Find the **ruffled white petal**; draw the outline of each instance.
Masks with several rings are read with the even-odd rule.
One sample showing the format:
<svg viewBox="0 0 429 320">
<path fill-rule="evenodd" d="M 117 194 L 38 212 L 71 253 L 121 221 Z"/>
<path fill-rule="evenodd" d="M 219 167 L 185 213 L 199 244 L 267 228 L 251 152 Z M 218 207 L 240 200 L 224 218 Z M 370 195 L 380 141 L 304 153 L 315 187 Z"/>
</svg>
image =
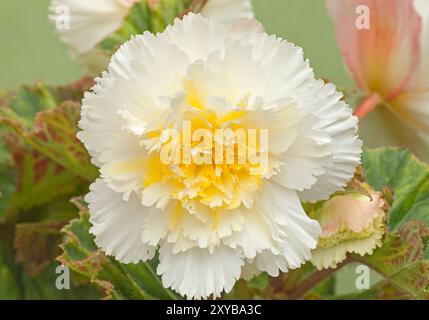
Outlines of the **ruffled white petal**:
<svg viewBox="0 0 429 320">
<path fill-rule="evenodd" d="M 293 269 L 298 267 L 311 258 L 311 250 L 316 247 L 318 238 L 321 233 L 321 228 L 318 222 L 309 218 L 303 209 L 296 191 L 289 190 L 276 183 L 271 183 L 271 188 L 275 196 L 277 209 L 279 213 L 276 217 L 276 222 L 282 226 L 286 236 L 283 244 L 281 248 L 281 253 L 286 262 L 288 269 Z"/>
<path fill-rule="evenodd" d="M 280 167 L 280 172 L 271 178 L 275 181 L 286 188 L 301 191 L 311 188 L 318 180 L 319 176 L 323 175 L 326 171 L 326 167 L 332 166 L 332 141 L 330 135 L 324 130 L 317 129 L 318 123 L 318 119 L 312 116 L 308 115 L 306 116 L 295 140 L 291 145 L 279 158 L 282 163 Z"/>
<path fill-rule="evenodd" d="M 163 285 L 171 288 L 187 298 L 197 298 L 195 299 L 207 298 L 212 295 L 215 297 L 219 297 L 223 291 L 229 292 L 235 283 L 240 277 L 243 261 L 240 255 L 237 251 L 225 246 L 219 246 L 211 253 L 206 249 L 193 248 L 181 253 L 172 254 L 172 245 L 168 244 L 163 244 L 160 249 L 160 262 L 157 269 L 157 273 L 162 276 Z"/>
<path fill-rule="evenodd" d="M 358 121 L 356 117 L 352 116 L 352 109 L 342 101 L 342 94 L 338 92 L 333 84 L 324 84 L 323 81 L 313 81 L 312 84 L 308 89 L 308 104 L 312 113 L 319 118 L 317 128 L 329 134 L 331 138 L 331 151 L 332 149 L 331 162 L 322 164 L 325 171 L 323 174 L 317 177 L 317 181 L 311 188 L 300 193 L 300 197 L 302 201 L 306 201 L 315 202 L 321 200 L 326 200 L 332 193 L 342 190 L 345 185 L 353 176 L 357 164 L 360 163 L 362 144 L 361 140 L 357 137 L 357 127 Z"/>
<path fill-rule="evenodd" d="M 382 242 L 381 239 L 384 233 L 378 232 L 366 238 L 358 240 L 352 240 L 340 243 L 332 247 L 328 248 L 318 248 L 312 252 L 312 256 L 311 261 L 314 266 L 319 270 L 330 268 L 336 268 L 341 262 L 345 260 L 349 252 L 358 254 L 362 256 L 368 254 L 372 254 L 376 248 L 381 246 Z"/>
<path fill-rule="evenodd" d="M 290 269 L 294 269 L 299 267 L 311 258 L 311 250 L 315 248 L 317 244 L 317 240 L 321 232 L 320 226 L 316 221 L 309 218 L 304 211 L 299 200 L 298 196 L 295 191 L 289 190 L 273 182 L 270 187 L 274 197 L 273 221 L 280 227 L 282 232 L 281 239 L 277 241 L 278 252 L 271 250 L 263 250 L 257 254 L 252 264 L 261 272 L 266 272 L 271 276 L 278 276 L 280 271 L 285 273 Z"/>
<path fill-rule="evenodd" d="M 94 92 L 86 92 L 83 101 L 82 116 L 78 126 L 83 130 L 78 133 L 78 137 L 84 144 L 92 156 L 99 162 L 104 163 L 121 160 L 114 155 L 121 154 L 123 150 L 117 150 L 124 142 L 117 143 L 118 139 L 123 139 L 122 136 L 130 136 L 129 140 L 133 140 L 132 135 L 139 135 L 152 128 L 161 125 L 163 120 L 163 111 L 169 107 L 169 101 L 163 97 L 175 94 L 181 87 L 180 73 L 184 73 L 188 63 L 187 57 L 172 44 L 157 38 L 148 32 L 121 47 L 113 57 L 109 67 L 109 72 L 104 73 L 102 77 L 97 79 L 97 83 L 92 90 Z M 138 156 L 140 147 L 136 146 L 128 150 Z"/>
<path fill-rule="evenodd" d="M 242 230 L 223 240 L 223 242 L 235 249 L 241 249 L 245 257 L 252 260 L 257 269 L 268 273 L 273 276 L 277 276 L 279 272 L 297 268 L 311 258 L 311 250 L 316 247 L 318 238 L 322 230 L 318 222 L 309 218 L 304 211 L 302 207 L 296 192 L 283 187 L 275 183 L 268 183 L 262 189 L 260 194 L 255 199 L 255 208 L 247 210 L 245 216 L 245 223 Z"/>
<path fill-rule="evenodd" d="M 269 134 L 268 145 L 268 152 L 275 157 L 287 151 L 289 148 L 295 141 L 299 134 L 302 123 L 307 115 L 305 111 L 299 108 L 293 100 L 289 99 L 276 101 L 276 104 L 269 106 L 261 105 L 257 105 L 243 117 L 241 124 L 247 128 L 258 128 L 267 129 Z M 259 102 L 263 105 L 263 100 Z"/>
<path fill-rule="evenodd" d="M 189 13 L 183 20 L 176 19 L 173 26 L 168 26 L 160 36 L 161 37 L 174 44 L 188 56 L 191 62 L 195 62 L 197 60 L 206 60 L 212 52 L 219 50 L 223 51 L 225 47 L 225 42 L 228 38 L 227 28 L 218 24 L 213 20 L 209 20 L 200 15 Z"/>
<path fill-rule="evenodd" d="M 255 100 L 264 93 L 265 85 L 265 78 L 264 69 L 252 59 L 251 55 L 247 47 L 238 42 L 232 42 L 226 41 L 223 45 L 223 50 L 217 50 L 211 53 L 203 60 L 197 60 L 197 62 L 191 65 L 187 72 L 187 77 L 192 83 L 200 99 L 207 104 L 209 98 L 220 97 L 224 99 L 235 107 L 244 101 L 251 105 L 255 104 Z M 214 112 L 219 112 L 215 108 Z"/>
<path fill-rule="evenodd" d="M 89 203 L 90 221 L 93 226 L 89 231 L 95 235 L 95 243 L 109 255 L 113 256 L 118 260 L 124 263 L 136 263 L 153 258 L 157 247 L 144 244 L 141 240 L 142 229 L 145 216 L 148 210 L 141 206 L 136 196 L 131 197 L 127 202 L 121 199 L 121 195 L 111 190 L 103 180 L 99 179 L 90 186 L 90 192 L 84 199 Z"/>
<path fill-rule="evenodd" d="M 206 4 L 201 11 L 201 14 L 209 18 L 214 19 L 220 23 L 229 24 L 236 20 L 243 19 L 253 19 L 254 15 L 251 0 L 209 0 Z"/>
<path fill-rule="evenodd" d="M 257 32 L 248 32 L 245 30 L 240 31 L 238 30 L 231 34 L 231 37 L 238 40 L 244 45 L 249 47 L 252 52 L 252 57 L 254 61 L 264 66 L 265 73 L 266 89 L 262 97 L 267 106 L 275 105 L 277 101 L 285 99 L 291 99 L 295 101 L 300 108 L 307 109 L 307 105 L 305 102 L 307 85 L 314 79 L 314 74 L 312 69 L 310 68 L 308 60 L 305 60 L 302 49 L 287 41 L 265 33 Z"/>
</svg>

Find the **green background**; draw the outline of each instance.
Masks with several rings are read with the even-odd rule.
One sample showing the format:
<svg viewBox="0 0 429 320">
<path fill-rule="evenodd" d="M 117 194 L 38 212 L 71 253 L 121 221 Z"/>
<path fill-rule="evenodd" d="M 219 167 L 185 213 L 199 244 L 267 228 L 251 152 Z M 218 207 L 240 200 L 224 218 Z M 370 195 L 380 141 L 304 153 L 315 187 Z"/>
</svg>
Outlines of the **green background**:
<svg viewBox="0 0 429 320">
<path fill-rule="evenodd" d="M 49 0 L 15 0 L 13 1 L 0 1 L 0 88 L 9 89 L 40 79 L 56 84 L 69 82 L 83 75 L 83 71 L 72 64 L 67 54 L 66 46 L 60 43 L 54 33 L 54 29 L 47 19 Z M 343 67 L 335 41 L 334 34 L 322 0 L 254 0 L 256 14 L 258 18 L 264 25 L 269 33 L 274 33 L 291 41 L 304 48 L 306 55 L 310 60 L 318 76 L 328 78 L 342 86 L 349 85 L 350 81 Z"/>
<path fill-rule="evenodd" d="M 2 0 L 0 4 L 0 89 L 13 89 L 22 84 L 31 83 L 41 78 L 49 84 L 63 84 L 77 79 L 84 74 L 83 70 L 74 66 L 68 56 L 66 47 L 60 43 L 54 32 L 54 28 L 47 20 L 49 0 L 20 0 L 6 1 Z M 344 67 L 336 44 L 333 30 L 325 9 L 324 0 L 253 0 L 257 17 L 264 25 L 269 33 L 274 33 L 295 43 L 304 48 L 305 56 L 309 58 L 317 76 L 327 78 L 342 87 L 352 87 L 353 84 Z M 344 293 L 355 289 L 354 265 L 339 273 L 337 285 L 338 291 Z M 377 115 L 372 117 L 367 123 L 364 138 L 369 146 L 381 144 L 395 144 L 388 138 L 382 137 L 372 129 L 372 120 L 376 120 Z"/>
</svg>

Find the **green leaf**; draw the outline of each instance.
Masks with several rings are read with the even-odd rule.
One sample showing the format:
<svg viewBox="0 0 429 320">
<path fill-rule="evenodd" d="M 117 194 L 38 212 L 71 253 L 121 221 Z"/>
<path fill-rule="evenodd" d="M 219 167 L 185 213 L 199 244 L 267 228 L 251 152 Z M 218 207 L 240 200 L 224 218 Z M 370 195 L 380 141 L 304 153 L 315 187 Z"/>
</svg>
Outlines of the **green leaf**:
<svg viewBox="0 0 429 320">
<path fill-rule="evenodd" d="M 159 278 L 149 263 L 129 264 L 122 264 L 118 262 L 113 258 L 108 257 L 98 249 L 94 242 L 94 238 L 89 232 L 91 225 L 88 219 L 89 215 L 86 210 L 81 213 L 81 217 L 70 222 L 63 230 L 65 234 L 65 239 L 61 247 L 64 253 L 57 259 L 62 263 L 67 266 L 72 270 L 88 278 L 103 289 L 107 298 L 118 299 L 173 299 L 177 297 L 169 290 L 164 288 Z"/>
<path fill-rule="evenodd" d="M 146 31 L 154 33 L 162 32 L 168 25 L 173 23 L 174 19 L 182 14 L 186 11 L 191 8 L 192 0 L 166 0 L 152 1 L 144 0 L 137 3 L 132 7 L 131 11 L 124 21 L 121 28 L 105 39 L 99 44 L 99 48 L 106 52 L 108 55 L 112 55 L 119 47 L 121 45 L 131 39 L 133 35 L 141 34 Z M 202 4 L 206 1 L 200 1 Z"/>
<path fill-rule="evenodd" d="M 381 148 L 381 149 L 365 151 L 363 155 L 363 166 L 367 175 L 367 180 L 376 190 L 381 191 L 386 187 L 391 188 L 394 196 L 392 206 L 389 215 L 389 225 L 392 230 L 397 229 L 406 223 L 406 221 L 413 219 L 422 221 L 429 225 L 429 169 L 428 165 L 421 162 L 408 151 L 404 149 Z"/>
<path fill-rule="evenodd" d="M 58 247 L 61 241 L 60 230 L 67 223 L 64 221 L 41 221 L 43 222 L 29 223 L 20 223 L 16 225 L 15 237 L 16 261 L 19 263 L 24 263 L 26 271 L 29 275 L 33 276 L 41 272 L 60 252 Z"/>
<path fill-rule="evenodd" d="M 52 87 L 47 86 L 40 81 L 30 86 L 29 85 L 23 86 L 15 92 L 10 92 L 4 95 L 0 99 L 0 117 L 6 118 L 9 121 L 18 123 L 27 129 L 31 129 L 33 125 L 33 120 L 38 112 L 53 109 L 65 101 L 70 101 L 80 102 L 83 97 L 83 93 L 88 90 L 93 84 L 93 80 L 89 78 L 84 78 L 76 82 L 66 86 Z"/>
<path fill-rule="evenodd" d="M 368 265 L 382 275 L 389 284 L 401 292 L 411 298 L 417 299 L 427 296 L 429 292 L 427 291 L 429 283 L 429 260 L 425 260 L 425 252 L 429 238 L 429 228 L 423 223 L 419 221 L 409 221 L 403 225 L 399 231 L 394 233 L 389 233 L 383 243 L 382 247 L 377 249 L 372 255 L 367 255 L 363 257 L 354 257 L 358 260 Z"/>
<path fill-rule="evenodd" d="M 102 293 L 96 288 L 79 278 L 79 275 L 72 272 L 70 274 L 70 289 L 66 290 L 57 289 L 55 285 L 58 274 L 54 272 L 59 263 L 51 261 L 44 271 L 35 276 L 30 276 L 24 272 L 17 266 L 7 266 L 0 256 L 0 300 L 30 299 L 45 300 L 74 300 L 101 299 Z"/>
<path fill-rule="evenodd" d="M 23 293 L 21 289 L 19 276 L 20 272 L 19 267 L 15 268 L 13 251 L 11 247 L 7 245 L 6 240 L 3 234 L 0 235 L 0 285 L 0 299 L 23 299 Z"/>
<path fill-rule="evenodd" d="M 91 179 L 95 175 L 86 152 L 75 136 L 77 120 L 79 116 L 79 107 L 73 99 L 80 100 L 84 91 L 91 85 L 92 81 L 84 79 L 69 86 L 59 87 L 48 87 L 40 82 L 33 86 L 24 86 L 15 93 L 8 93 L 2 96 L 0 104 L 0 228 L 3 242 L 12 248 L 14 237 L 17 251 L 17 261 L 26 263 L 27 270 L 32 274 L 37 272 L 45 265 L 46 255 L 50 252 L 44 252 L 45 258 L 42 258 L 44 248 L 38 250 L 37 246 L 43 244 L 42 237 L 30 238 L 36 234 L 18 227 L 15 239 L 15 225 L 24 222 L 31 222 L 67 219 L 76 217 L 76 209 L 69 203 L 69 199 L 79 194 L 86 192 L 89 182 L 71 170 L 74 163 L 77 170 Z M 54 106 L 64 99 L 72 99 L 58 107 Z M 54 242 L 45 241 L 45 245 L 54 245 Z M 25 239 L 25 234 L 29 239 Z"/>
<path fill-rule="evenodd" d="M 49 265 L 40 273 L 35 276 L 30 276 L 24 272 L 21 274 L 24 293 L 24 299 L 30 300 L 34 299 L 43 300 L 93 300 L 102 298 L 102 292 L 90 284 L 87 280 L 83 279 L 77 274 L 73 272 L 70 272 L 70 289 L 58 289 L 56 286 L 56 280 L 59 275 L 55 271 L 59 263 L 55 261 L 51 261 Z"/>
<path fill-rule="evenodd" d="M 17 210 L 29 210 L 53 201 L 56 197 L 68 194 L 70 198 L 84 192 L 89 182 L 93 181 L 98 174 L 97 169 L 90 163 L 88 154 L 83 146 L 76 138 L 77 124 L 80 113 L 79 102 L 82 98 L 83 94 L 93 83 L 93 79 L 83 79 L 70 85 L 61 87 L 49 87 L 40 82 L 32 86 L 24 86 L 15 93 L 9 93 L 0 100 L 0 135 L 2 139 L 0 146 L 0 172 L 4 173 L 1 178 L 0 219 L 6 219 L 6 216 L 14 216 Z"/>
<path fill-rule="evenodd" d="M 50 88 L 40 82 L 31 87 L 22 87 L 12 98 L 4 99 L 0 102 L 0 126 L 3 125 L 3 133 L 7 129 L 16 135 L 33 149 L 74 174 L 88 181 L 93 181 L 98 175 L 97 169 L 90 163 L 88 154 L 82 144 L 76 139 L 77 125 L 80 115 L 80 100 L 83 95 L 83 90 L 87 90 L 93 81 L 83 79 L 69 86 Z M 69 99 L 65 103 L 63 99 Z"/>
<path fill-rule="evenodd" d="M 12 156 L 10 152 L 7 147 L 7 145 L 3 138 L 4 137 L 0 128 L 0 220 L 4 216 L 13 196 L 14 192 L 16 191 L 17 181 L 17 173 L 16 169 L 13 165 L 13 161 Z"/>
<path fill-rule="evenodd" d="M 76 103 L 70 101 L 62 104 L 58 107 L 48 111 L 39 112 L 34 120 L 33 131 L 23 134 L 23 138 L 36 150 L 71 172 L 89 181 L 93 181 L 98 175 L 98 171 L 90 162 L 88 154 L 81 142 L 77 139 L 76 134 L 78 130 L 77 126 L 80 116 L 80 106 Z"/>
<path fill-rule="evenodd" d="M 269 283 L 269 276 L 265 273 L 266 272 L 262 273 L 258 276 L 255 277 L 248 282 L 248 286 L 251 288 L 259 290 L 264 290 L 268 287 Z"/>
<path fill-rule="evenodd" d="M 7 208 L 13 212 L 9 213 L 13 216 L 15 210 L 26 210 L 52 202 L 56 197 L 67 194 L 71 196 L 83 189 L 81 179 L 50 160 L 43 155 L 30 148 L 21 141 L 16 136 L 8 136 L 8 144 L 13 157 L 14 167 L 17 173 L 17 184 L 15 192 L 11 198 Z M 3 219 L 7 216 L 3 214 Z"/>
<path fill-rule="evenodd" d="M 56 103 L 54 96 L 49 88 L 45 86 L 41 81 L 32 86 L 22 86 L 16 93 L 12 93 L 3 98 L 0 103 L 1 107 L 1 111 L 0 115 L 2 115 L 10 120 L 18 121 L 26 127 L 31 128 L 33 119 L 38 112 L 55 107 Z"/>
<path fill-rule="evenodd" d="M 71 85 L 60 87 L 49 87 L 40 82 L 32 86 L 24 86 L 16 92 L 2 93 L 0 99 L 0 299 L 45 299 L 96 298 L 100 296 L 100 292 L 95 291 L 82 282 L 82 276 L 74 275 L 80 280 L 76 287 L 74 280 L 70 291 L 58 290 L 55 286 L 55 264 L 51 260 L 60 253 L 58 245 L 62 237 L 58 230 L 64 222 L 77 216 L 77 209 L 69 203 L 70 198 L 87 191 L 89 180 L 95 176 L 92 166 L 85 151 L 75 137 L 77 120 L 79 116 L 79 103 L 84 93 L 93 83 L 93 79 L 83 79 Z M 62 103 L 65 99 L 70 102 Z"/>
</svg>

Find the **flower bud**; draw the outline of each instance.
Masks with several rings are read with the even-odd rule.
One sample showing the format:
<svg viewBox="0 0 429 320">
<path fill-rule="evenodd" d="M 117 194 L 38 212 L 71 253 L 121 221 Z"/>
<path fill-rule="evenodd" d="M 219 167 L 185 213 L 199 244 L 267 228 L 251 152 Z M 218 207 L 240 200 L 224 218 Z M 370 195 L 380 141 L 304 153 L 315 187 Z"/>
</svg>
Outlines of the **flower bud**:
<svg viewBox="0 0 429 320">
<path fill-rule="evenodd" d="M 322 207 L 315 212 L 315 217 L 319 222 L 322 228 L 322 233 L 319 239 L 318 246 L 312 253 L 312 263 L 317 269 L 334 268 L 341 262 L 346 259 L 347 253 L 353 253 L 361 255 L 372 254 L 375 248 L 381 246 L 382 241 L 382 237 L 385 231 L 385 219 L 384 202 L 381 198 L 379 193 L 372 193 L 369 195 L 354 193 L 343 195 L 338 195 L 325 202 Z"/>
</svg>

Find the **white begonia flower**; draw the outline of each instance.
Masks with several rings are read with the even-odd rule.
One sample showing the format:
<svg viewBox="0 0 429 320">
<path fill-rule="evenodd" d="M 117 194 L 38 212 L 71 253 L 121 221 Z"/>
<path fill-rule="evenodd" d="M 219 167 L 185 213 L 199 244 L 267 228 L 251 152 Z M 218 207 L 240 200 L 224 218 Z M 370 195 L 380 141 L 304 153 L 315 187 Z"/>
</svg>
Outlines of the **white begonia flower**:
<svg viewBox="0 0 429 320">
<path fill-rule="evenodd" d="M 311 258 L 311 250 L 315 248 L 321 229 L 318 222 L 308 218 L 300 202 L 326 199 L 334 191 L 341 190 L 352 176 L 360 159 L 361 143 L 357 136 L 357 120 L 334 85 L 316 79 L 300 48 L 288 42 L 262 32 L 257 24 L 250 23 L 248 28 L 224 25 L 191 12 L 158 35 L 147 32 L 134 38 L 122 46 L 112 58 L 108 68 L 91 91 L 85 94 L 78 136 L 88 150 L 94 162 L 100 167 L 101 177 L 91 187 L 87 200 L 96 243 L 108 254 L 125 263 L 150 259 L 158 247 L 160 262 L 157 271 L 162 277 L 163 284 L 190 298 L 218 297 L 224 291 L 229 291 L 241 275 L 246 278 L 263 271 L 272 276 L 298 267 Z M 240 164 L 235 161 L 229 164 L 165 163 L 161 158 L 162 150 L 175 150 L 173 140 L 165 135 L 166 130 L 176 129 L 181 135 L 185 134 L 183 123 L 189 123 L 195 129 L 254 129 L 268 132 L 268 144 L 259 150 L 261 154 L 266 151 L 268 163 L 263 170 L 248 161 Z M 212 143 L 207 147 L 193 141 L 190 154 L 214 154 Z M 225 146 L 239 147 L 238 139 L 229 137 Z M 255 148 L 246 147 L 248 154 L 254 154 Z"/>
<path fill-rule="evenodd" d="M 79 64 L 86 67 L 95 74 L 97 74 L 106 68 L 110 60 L 110 56 L 100 50 L 96 46 L 104 39 L 120 28 L 125 18 L 129 13 L 133 4 L 142 0 L 52 0 L 50 7 L 50 20 L 56 24 L 57 20 L 63 18 L 63 14 L 68 13 L 70 17 L 68 28 L 56 28 L 62 42 L 68 46 L 71 57 Z M 229 24 L 238 19 L 252 19 L 254 15 L 251 0 L 208 0 L 201 12 L 204 16 L 212 18 L 224 23 Z M 155 3 L 160 0 L 146 0 L 150 3 Z M 68 8 L 65 13 L 64 8 Z"/>
</svg>

